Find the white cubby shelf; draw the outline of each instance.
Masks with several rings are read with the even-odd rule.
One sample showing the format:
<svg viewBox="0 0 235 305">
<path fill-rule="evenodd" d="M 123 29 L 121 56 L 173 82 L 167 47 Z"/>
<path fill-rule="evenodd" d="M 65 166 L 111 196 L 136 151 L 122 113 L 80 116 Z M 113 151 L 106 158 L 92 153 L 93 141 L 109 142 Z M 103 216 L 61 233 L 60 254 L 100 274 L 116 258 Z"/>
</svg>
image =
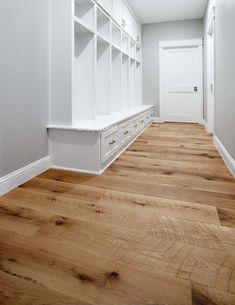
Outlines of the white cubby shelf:
<svg viewBox="0 0 235 305">
<path fill-rule="evenodd" d="M 91 29 L 94 30 L 95 26 L 95 5 L 93 1 L 91 0 L 74 0 L 74 17 L 86 26 Z"/>
</svg>

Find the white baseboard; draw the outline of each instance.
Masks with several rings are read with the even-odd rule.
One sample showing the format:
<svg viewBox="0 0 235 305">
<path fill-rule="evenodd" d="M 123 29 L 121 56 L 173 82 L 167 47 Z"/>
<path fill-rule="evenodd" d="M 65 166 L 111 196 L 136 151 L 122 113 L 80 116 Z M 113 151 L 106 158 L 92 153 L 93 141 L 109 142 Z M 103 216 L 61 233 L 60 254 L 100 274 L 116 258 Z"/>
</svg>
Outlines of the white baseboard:
<svg viewBox="0 0 235 305">
<path fill-rule="evenodd" d="M 61 166 L 55 166 L 53 165 L 49 168 L 53 169 L 67 171 L 78 173 L 86 174 L 95 175 L 101 175 L 102 173 L 102 171 L 94 171 L 79 169 L 67 167 Z"/>
<path fill-rule="evenodd" d="M 1 178 L 0 179 L 0 196 L 4 195 L 5 194 L 13 189 L 26 182 L 50 168 L 50 157 L 48 156 L 44 158 L 30 164 L 20 169 L 5 176 Z"/>
<path fill-rule="evenodd" d="M 219 137 L 214 136 L 213 139 L 214 144 L 219 152 L 225 163 L 232 174 L 235 179 L 235 161 L 224 146 L 218 138 Z"/>
<path fill-rule="evenodd" d="M 160 117 L 154 117 L 153 120 L 154 123 L 164 123 L 164 119 L 163 121 Z"/>
<path fill-rule="evenodd" d="M 212 129 L 207 122 L 203 119 L 202 121 L 202 125 L 203 125 L 207 132 L 207 133 L 212 134 Z"/>
<path fill-rule="evenodd" d="M 208 133 L 210 133 L 209 130 L 207 122 L 203 119 L 202 124 Z"/>
</svg>

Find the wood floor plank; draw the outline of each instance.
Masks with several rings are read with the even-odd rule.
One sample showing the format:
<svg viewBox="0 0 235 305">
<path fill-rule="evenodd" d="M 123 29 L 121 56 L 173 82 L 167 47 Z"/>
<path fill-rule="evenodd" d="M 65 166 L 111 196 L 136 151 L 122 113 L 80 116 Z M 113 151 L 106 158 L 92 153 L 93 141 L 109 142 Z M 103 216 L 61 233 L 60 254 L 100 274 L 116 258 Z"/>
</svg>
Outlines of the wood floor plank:
<svg viewBox="0 0 235 305">
<path fill-rule="evenodd" d="M 212 142 L 212 138 L 201 125 L 193 124 L 166 123 L 154 124 L 148 128 L 108 170 L 100 176 L 63 171 L 52 169 L 45 172 L 4 196 L 0 197 L 0 305 L 158 305 L 235 305 L 235 181 L 223 162 Z"/>
<path fill-rule="evenodd" d="M 71 217 L 88 217 L 91 221 L 97 219 L 97 213 L 106 216 L 109 223 L 116 221 L 120 226 L 124 225 L 136 229 L 136 225 L 142 222 L 146 225 L 152 216 L 157 215 L 170 216 L 184 220 L 215 224 L 220 225 L 220 220 L 216 208 L 212 206 L 201 205 L 197 204 L 190 204 L 186 202 L 140 195 L 129 193 L 112 191 L 110 190 L 105 192 L 103 197 L 99 201 L 93 202 L 72 198 L 57 194 L 56 195 L 43 192 L 37 193 L 36 197 L 34 191 L 27 189 L 18 189 L 10 193 L 7 199 L 8 205 L 16 204 L 20 207 L 35 209 L 39 211 L 47 211 Z"/>
<path fill-rule="evenodd" d="M 28 277 L 21 276 L 20 274 L 12 273 L 7 269 L 1 269 L 0 265 L 0 305 L 24 305 L 28 304 L 44 305 L 90 305 L 89 303 L 81 301 L 72 298 L 68 295 L 64 295 L 57 291 L 49 289 L 43 285 L 43 283 L 40 284 L 35 281 L 33 281 Z"/>
<path fill-rule="evenodd" d="M 129 268 L 126 264 L 116 263 L 98 256 L 90 254 L 77 248 L 70 247 L 66 247 L 54 242 L 40 239 L 27 238 L 9 234 L 6 239 L 6 236 L 0 235 L 0 239 L 2 247 L 1 252 L 1 271 L 7 270 L 8 275 L 13 273 L 20 277 L 29 278 L 36 283 L 45 285 L 53 290 L 57 290 L 61 293 L 88 303 L 101 304 L 159 304 L 163 303 L 171 305 L 191 305 L 191 287 L 187 281 L 150 273 Z M 169 289 L 174 290 L 174 296 L 169 294 Z"/>
</svg>

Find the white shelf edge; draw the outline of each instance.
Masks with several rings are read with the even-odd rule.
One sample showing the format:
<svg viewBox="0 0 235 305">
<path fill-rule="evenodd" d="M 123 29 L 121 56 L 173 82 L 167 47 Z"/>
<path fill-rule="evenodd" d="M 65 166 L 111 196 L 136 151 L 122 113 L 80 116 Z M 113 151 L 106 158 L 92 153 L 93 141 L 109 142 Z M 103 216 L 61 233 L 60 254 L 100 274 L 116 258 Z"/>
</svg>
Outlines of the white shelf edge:
<svg viewBox="0 0 235 305">
<path fill-rule="evenodd" d="M 107 124 L 103 123 L 103 126 L 99 127 L 92 127 L 92 123 L 93 125 L 99 118 L 103 118 L 105 117 L 110 119 L 111 115 L 103 116 L 97 116 L 97 119 L 84 121 L 84 125 L 89 123 L 89 127 L 82 127 L 83 120 L 80 123 L 81 126 L 76 125 L 72 126 L 57 125 L 51 124 L 47 125 L 47 129 L 68 130 L 80 131 L 87 132 L 102 132 L 111 127 L 117 124 L 119 124 L 126 120 L 131 118 L 148 110 L 153 108 L 155 106 L 151 105 L 147 105 L 143 106 L 137 107 L 133 109 L 132 113 L 130 108 L 130 113 L 118 112 L 114 112 L 111 114 L 121 114 L 124 116 L 122 117 L 117 119 L 117 118 L 112 121 L 108 122 Z"/>
<path fill-rule="evenodd" d="M 111 44 L 110 39 L 106 38 L 104 35 L 97 31 L 96 36 L 97 34 L 97 38 L 99 38 L 105 42 L 105 43 L 110 44 Z"/>
<path fill-rule="evenodd" d="M 74 16 L 74 22 L 78 23 L 80 25 L 85 28 L 90 32 L 94 34 L 95 34 L 95 30 L 90 27 L 90 26 L 85 23 L 79 18 L 76 16 Z"/>
</svg>

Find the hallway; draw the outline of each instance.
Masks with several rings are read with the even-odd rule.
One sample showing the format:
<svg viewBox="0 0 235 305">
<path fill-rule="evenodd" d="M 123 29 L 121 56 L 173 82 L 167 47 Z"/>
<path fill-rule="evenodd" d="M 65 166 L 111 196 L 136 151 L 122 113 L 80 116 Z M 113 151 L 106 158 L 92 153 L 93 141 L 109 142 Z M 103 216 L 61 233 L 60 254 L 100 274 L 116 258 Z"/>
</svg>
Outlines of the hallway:
<svg viewBox="0 0 235 305">
<path fill-rule="evenodd" d="M 164 123 L 151 125 L 112 165 L 105 173 L 100 176 L 61 171 L 51 169 L 0 198 L 0 286 L 4 288 L 0 292 L 0 305 L 17 305 L 31 304 L 44 305 L 127 305 L 147 304 L 156 305 L 235 305 L 235 182 L 212 142 L 212 138 L 201 125 L 189 124 Z"/>
</svg>

